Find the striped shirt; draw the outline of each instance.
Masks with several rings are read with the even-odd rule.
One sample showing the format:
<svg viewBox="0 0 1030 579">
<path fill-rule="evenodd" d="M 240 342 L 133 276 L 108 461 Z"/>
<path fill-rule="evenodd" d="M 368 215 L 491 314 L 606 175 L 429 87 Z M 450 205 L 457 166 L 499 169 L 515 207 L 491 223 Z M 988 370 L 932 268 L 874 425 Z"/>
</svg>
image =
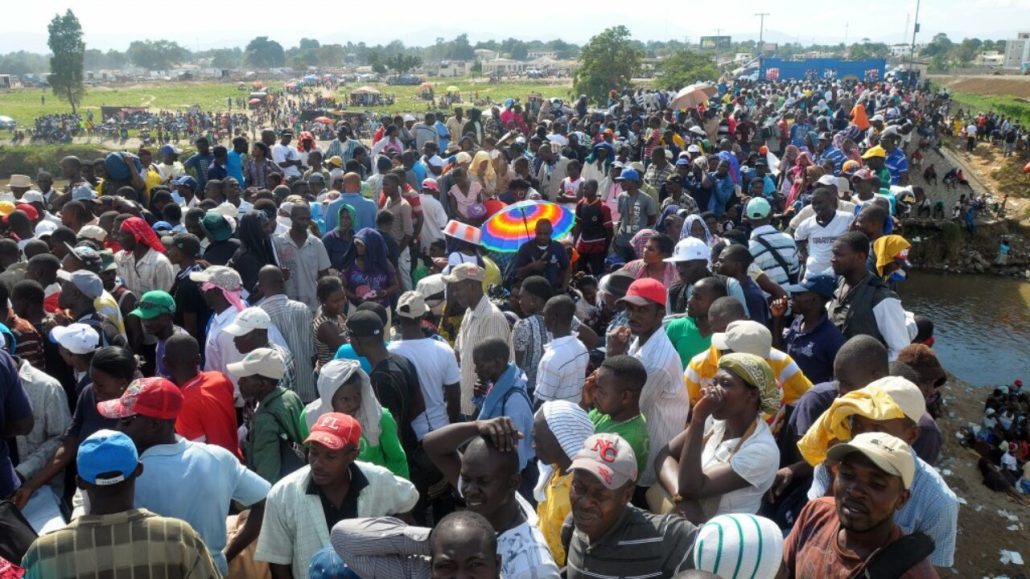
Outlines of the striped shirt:
<svg viewBox="0 0 1030 579">
<path fill-rule="evenodd" d="M 306 405 L 318 398 L 313 376 L 314 347 L 312 334 L 309 330 L 312 326 L 312 312 L 304 303 L 290 299 L 284 294 L 266 296 L 256 305 L 267 313 L 284 338 L 293 357 L 295 374 L 295 391 Z"/>
<path fill-rule="evenodd" d="M 568 579 L 594 578 L 599 579 L 617 578 L 636 579 L 672 577 L 685 570 L 693 569 L 692 552 L 698 528 L 682 517 L 674 514 L 655 515 L 628 504 L 625 511 L 612 528 L 608 529 L 598 541 L 592 544 L 587 536 L 574 528 L 572 514 L 567 518 L 562 530 L 562 539 L 567 553 L 566 570 Z"/>
<path fill-rule="evenodd" d="M 538 402 L 553 400 L 567 400 L 578 404 L 581 398 L 583 385 L 589 360 L 587 349 L 576 336 L 569 336 L 556 338 L 544 346 L 544 353 L 540 361 L 537 372 L 537 384 L 534 396 Z"/>
<path fill-rule="evenodd" d="M 455 344 L 455 350 L 460 357 L 461 391 L 461 399 L 462 413 L 474 417 L 477 411 L 473 402 L 473 390 L 478 378 L 475 372 L 473 360 L 473 348 L 487 339 L 497 337 L 502 339 L 511 346 L 511 332 L 507 317 L 484 295 L 474 309 L 468 307 L 462 320 Z M 511 355 L 509 361 L 514 360 Z"/>
<path fill-rule="evenodd" d="M 645 470 L 639 473 L 638 486 L 649 487 L 657 481 L 653 466 L 656 454 L 685 428 L 690 405 L 690 396 L 682 384 L 682 368 L 678 353 L 665 333 L 659 327 L 644 344 L 640 345 L 639 338 L 634 338 L 627 353 L 641 361 L 647 371 L 647 379 L 641 393 L 639 405 L 642 413 L 645 417 L 650 439 L 650 449 Z"/>
<path fill-rule="evenodd" d="M 754 261 L 771 280 L 780 285 L 786 285 L 790 276 L 798 274 L 800 266 L 795 241 L 790 235 L 781 232 L 770 225 L 764 225 L 754 229 L 751 234 L 749 245 L 750 254 L 754 257 Z M 764 240 L 787 266 L 787 271 L 780 265 L 780 261 L 759 239 Z"/>
<path fill-rule="evenodd" d="M 39 537 L 32 545 L 22 560 L 26 579 L 57 579 L 85 577 L 116 577 L 128 579 L 141 579 L 154 577 L 199 579 L 220 577 L 202 540 L 189 524 L 179 519 L 162 517 L 143 509 L 133 509 L 127 511 L 104 515 L 85 515 L 73 521 L 64 529 Z"/>
</svg>

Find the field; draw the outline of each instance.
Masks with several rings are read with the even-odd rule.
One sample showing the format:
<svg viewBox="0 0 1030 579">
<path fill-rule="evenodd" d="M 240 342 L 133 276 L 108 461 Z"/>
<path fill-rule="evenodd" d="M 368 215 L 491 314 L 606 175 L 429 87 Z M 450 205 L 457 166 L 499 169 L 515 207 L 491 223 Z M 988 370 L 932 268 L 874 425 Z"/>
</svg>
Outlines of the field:
<svg viewBox="0 0 1030 579">
<path fill-rule="evenodd" d="M 88 87 L 80 109 L 99 111 L 100 106 L 141 106 L 170 110 L 184 109 L 196 105 L 207 111 L 223 111 L 227 109 L 227 100 L 245 96 L 247 91 L 238 90 L 237 82 L 191 81 L 157 81 L 130 85 L 111 85 Z M 464 101 L 483 99 L 499 102 L 510 96 L 524 100 L 532 91 L 547 97 L 570 98 L 571 84 L 567 81 L 520 81 L 491 84 L 481 79 L 431 79 L 439 97 L 441 91 L 453 85 L 459 89 Z M 34 89 L 16 89 L 0 93 L 0 115 L 13 117 L 20 127 L 31 126 L 35 118 L 47 114 L 70 112 L 70 106 L 56 97 L 50 90 Z M 385 94 L 395 94 L 395 103 L 390 106 L 359 108 L 376 112 L 416 112 L 426 110 L 428 102 L 417 97 L 417 86 L 389 86 L 379 82 L 370 85 Z M 341 87 L 335 92 L 338 102 L 347 102 L 350 91 L 362 85 L 353 83 Z M 271 90 L 281 90 L 284 80 L 266 83 Z M 41 96 L 45 96 L 45 105 L 41 101 Z"/>
<path fill-rule="evenodd" d="M 1015 118 L 1025 126 L 1030 126 L 1030 77 L 1008 76 L 983 76 L 949 77 L 931 77 L 935 84 L 946 87 L 952 92 L 954 100 L 967 109 L 971 109 L 975 112 L 992 111 Z"/>
</svg>

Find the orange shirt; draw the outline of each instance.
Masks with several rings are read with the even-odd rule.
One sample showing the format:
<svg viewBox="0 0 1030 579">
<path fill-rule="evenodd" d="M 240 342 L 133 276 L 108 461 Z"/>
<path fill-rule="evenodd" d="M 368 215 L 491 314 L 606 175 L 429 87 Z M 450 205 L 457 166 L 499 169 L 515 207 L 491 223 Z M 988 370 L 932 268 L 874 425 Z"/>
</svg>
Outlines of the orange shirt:
<svg viewBox="0 0 1030 579">
<path fill-rule="evenodd" d="M 236 414 L 233 397 L 234 390 L 231 383 L 220 371 L 198 372 L 195 377 L 182 386 L 183 405 L 175 425 L 176 433 L 189 440 L 204 442 L 225 448 L 242 460 L 242 454 L 239 448 Z"/>
</svg>

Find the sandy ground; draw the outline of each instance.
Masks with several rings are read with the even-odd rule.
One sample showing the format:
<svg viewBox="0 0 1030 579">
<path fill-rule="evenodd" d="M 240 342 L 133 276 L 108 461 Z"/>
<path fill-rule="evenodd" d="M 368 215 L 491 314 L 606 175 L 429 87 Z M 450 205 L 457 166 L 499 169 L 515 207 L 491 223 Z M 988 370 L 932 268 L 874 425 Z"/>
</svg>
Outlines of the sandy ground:
<svg viewBox="0 0 1030 579">
<path fill-rule="evenodd" d="M 971 450 L 961 446 L 956 435 L 960 428 L 971 422 L 978 422 L 982 418 L 983 402 L 990 392 L 985 389 L 972 387 L 953 379 L 944 387 L 945 407 L 944 416 L 937 422 L 944 436 L 945 443 L 938 468 L 949 485 L 960 499 L 959 524 L 955 565 L 951 572 L 953 576 L 967 578 L 996 577 L 1027 577 L 1030 572 L 1030 565 L 1019 566 L 1002 564 L 999 559 L 999 549 L 1017 551 L 1030 564 L 1030 500 L 1022 505 L 1006 494 L 993 492 L 982 484 L 982 479 L 976 467 L 978 456 Z"/>
</svg>

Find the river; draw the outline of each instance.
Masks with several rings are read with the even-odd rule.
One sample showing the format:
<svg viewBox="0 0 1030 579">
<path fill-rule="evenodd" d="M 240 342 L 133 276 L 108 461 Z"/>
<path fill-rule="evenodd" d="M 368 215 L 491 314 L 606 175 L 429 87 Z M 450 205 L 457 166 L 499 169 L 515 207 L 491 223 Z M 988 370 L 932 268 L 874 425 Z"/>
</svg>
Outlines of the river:
<svg viewBox="0 0 1030 579">
<path fill-rule="evenodd" d="M 1014 379 L 1030 380 L 1030 282 L 997 277 L 914 272 L 899 290 L 905 310 L 930 317 L 935 323 L 935 351 L 946 369 L 960 379 L 975 386 L 995 386 L 1011 384 Z"/>
</svg>

